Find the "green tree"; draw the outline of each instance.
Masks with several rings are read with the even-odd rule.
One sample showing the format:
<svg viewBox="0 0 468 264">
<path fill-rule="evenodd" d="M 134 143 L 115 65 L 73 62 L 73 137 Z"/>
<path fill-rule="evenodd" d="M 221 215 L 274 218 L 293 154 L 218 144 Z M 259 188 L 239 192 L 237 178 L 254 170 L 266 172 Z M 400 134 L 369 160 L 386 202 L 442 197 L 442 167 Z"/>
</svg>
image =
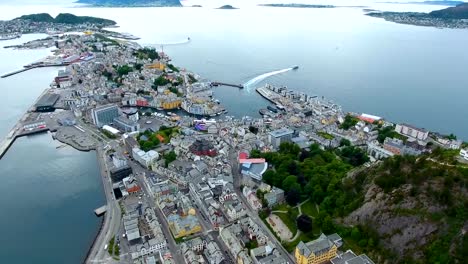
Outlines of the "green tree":
<svg viewBox="0 0 468 264">
<path fill-rule="evenodd" d="M 173 151 L 171 151 L 167 153 L 163 156 L 165 160 L 165 166 L 167 167 L 169 163 L 174 162 L 172 161 L 176 160 L 177 156 L 175 152 Z"/>
<path fill-rule="evenodd" d="M 286 194 L 286 200 L 289 205 L 293 206 L 297 205 L 297 204 L 300 200 L 300 191 L 296 189 L 290 189 Z"/>
<path fill-rule="evenodd" d="M 302 214 L 296 220 L 298 229 L 306 233 L 312 231 L 312 220 L 308 215 Z"/>
<path fill-rule="evenodd" d="M 340 140 L 340 146 L 351 146 L 351 142 L 347 139 L 343 138 Z"/>
<path fill-rule="evenodd" d="M 329 234 L 329 233 L 333 233 L 335 230 L 335 228 L 332 219 L 328 214 L 324 219 L 321 228 L 322 226 L 322 232 Z"/>
<path fill-rule="evenodd" d="M 361 234 L 358 228 L 356 227 L 354 227 L 351 232 L 351 238 L 356 241 L 359 241 L 361 238 Z"/>
</svg>

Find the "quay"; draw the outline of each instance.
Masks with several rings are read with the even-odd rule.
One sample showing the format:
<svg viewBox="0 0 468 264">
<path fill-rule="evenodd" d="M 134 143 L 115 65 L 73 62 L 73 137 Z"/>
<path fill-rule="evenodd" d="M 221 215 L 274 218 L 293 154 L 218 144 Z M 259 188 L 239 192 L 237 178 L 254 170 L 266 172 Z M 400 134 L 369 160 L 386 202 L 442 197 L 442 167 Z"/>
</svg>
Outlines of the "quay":
<svg viewBox="0 0 468 264">
<path fill-rule="evenodd" d="M 20 137 L 49 131 L 49 127 L 42 127 L 42 125 L 38 125 L 37 127 L 33 128 L 30 129 L 32 130 L 25 130 L 18 133 L 17 126 L 14 127 L 9 133 L 6 138 L 1 141 L 0 145 L 0 159 L 1 159 L 10 147 L 15 140 Z"/>
<path fill-rule="evenodd" d="M 37 133 L 49 131 L 49 127 L 41 120 L 32 121 L 31 119 L 28 123 L 28 120 L 31 114 L 27 111 L 14 126 L 7 135 L 0 143 L 0 160 L 8 150 L 12 144 L 18 137 L 25 136 Z M 48 93 L 50 89 L 45 89 L 34 103 L 33 106 L 44 96 Z"/>
<path fill-rule="evenodd" d="M 0 76 L 0 78 L 4 78 L 21 73 L 29 70 L 37 68 L 50 67 L 59 67 L 66 66 L 69 64 L 67 63 L 62 63 L 58 64 L 43 64 L 22 66 L 25 68 L 8 73 L 4 74 L 5 75 Z"/>
<path fill-rule="evenodd" d="M 244 88 L 244 86 L 240 84 L 239 85 L 226 83 L 220 82 L 211 82 L 210 85 L 213 86 L 225 86 L 234 87 L 242 89 Z"/>
<path fill-rule="evenodd" d="M 102 214 L 106 213 L 107 209 L 107 205 L 104 205 L 94 210 L 94 212 L 98 217 L 104 215 Z"/>
</svg>

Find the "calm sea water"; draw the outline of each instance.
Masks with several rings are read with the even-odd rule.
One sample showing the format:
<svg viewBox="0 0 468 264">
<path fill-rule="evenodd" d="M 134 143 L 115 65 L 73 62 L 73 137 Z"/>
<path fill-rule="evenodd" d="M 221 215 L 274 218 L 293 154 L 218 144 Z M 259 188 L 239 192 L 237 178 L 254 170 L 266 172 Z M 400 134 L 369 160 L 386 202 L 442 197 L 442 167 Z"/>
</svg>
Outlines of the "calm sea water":
<svg viewBox="0 0 468 264">
<path fill-rule="evenodd" d="M 468 53 L 464 52 L 468 37 L 467 30 L 436 29 L 396 24 L 365 16 L 360 8 L 312 9 L 290 9 L 257 7 L 250 1 L 240 1 L 239 10 L 216 10 L 212 8 L 229 1 L 208 1 L 210 8 L 74 8 L 74 4 L 55 5 L 44 1 L 28 1 L 27 5 L 0 0 L 0 19 L 10 19 L 24 14 L 46 12 L 54 15 L 64 12 L 115 19 L 121 27 L 117 30 L 141 36 L 140 44 L 166 43 L 163 48 L 173 59 L 174 63 L 195 72 L 208 79 L 236 83 L 245 83 L 262 74 L 298 65 L 300 69 L 272 76 L 256 84 L 261 86 L 266 82 L 287 86 L 292 89 L 326 97 L 342 105 L 346 110 L 380 115 L 395 122 L 408 122 L 418 126 L 446 133 L 455 133 L 464 139 L 468 139 L 467 91 L 468 81 Z M 0 177 L 2 181 L 0 198 L 1 208 L 5 209 L 0 221 L 4 229 L 0 246 L 0 258 L 9 263 L 77 263 L 82 259 L 98 228 L 98 220 L 91 211 L 105 202 L 103 196 L 94 153 L 81 153 L 68 148 L 57 149 L 48 134 L 19 139 L 0 162 Z M 18 119 L 31 105 L 56 74 L 57 69 L 35 69 L 0 81 L 3 102 L 0 106 L 0 136 L 4 137 Z M 215 94 L 233 115 L 255 115 L 258 109 L 268 104 L 251 89 L 238 90 L 234 88 L 218 87 Z M 17 51 L 0 48 L 0 73 L 9 72 L 49 54 L 49 50 Z M 333 1 L 328 3 L 355 5 L 365 4 L 377 9 L 394 10 L 428 11 L 441 8 L 433 6 L 373 4 L 368 1 Z M 0 42 L 1 46 L 27 41 L 40 36 L 28 35 L 19 40 Z M 187 37 L 192 38 L 189 43 L 178 45 L 169 44 L 186 41 Z"/>
<path fill-rule="evenodd" d="M 39 5 L 20 8 L 13 6 L 2 6 L 1 19 L 13 18 L 25 13 L 48 12 L 54 15 L 63 12 L 104 17 L 117 21 L 120 26 L 119 31 L 131 33 L 141 37 L 140 44 L 183 42 L 190 36 L 191 42 L 181 45 L 164 45 L 163 49 L 173 58 L 174 63 L 200 74 L 207 79 L 237 83 L 244 83 L 260 74 L 299 65 L 300 69 L 271 77 L 256 85 L 262 85 L 266 82 L 287 86 L 292 89 L 326 97 L 342 105 L 345 110 L 379 115 L 396 122 L 408 122 L 420 127 L 445 133 L 455 133 L 464 139 L 468 139 L 468 116 L 466 112 L 468 92 L 468 53 L 463 52 L 468 41 L 468 30 L 442 29 L 401 25 L 370 17 L 364 16 L 361 8 L 309 9 L 258 7 L 246 1 L 239 1 L 242 8 L 235 10 L 219 10 L 207 7 L 201 8 L 72 8 L 73 4 L 62 6 Z M 268 104 L 253 91 L 221 87 L 216 94 L 232 115 L 256 115 L 257 109 Z M 427 11 L 443 8 L 439 6 L 417 5 L 373 4 L 368 1 L 334 1 L 335 4 L 359 5 L 364 4 L 376 9 L 395 10 Z M 211 6 L 227 2 L 210 0 Z"/>
<path fill-rule="evenodd" d="M 52 140 L 48 133 L 18 139 L 7 153 L 0 161 L 0 207 L 2 211 L 0 222 L 2 229 L 2 239 L 0 245 L 0 257 L 3 263 L 45 263 L 49 264 L 80 263 L 84 258 L 99 228 L 101 219 L 95 216 L 93 210 L 105 203 L 95 152 L 82 153 L 68 147 L 56 149 L 60 144 Z"/>
</svg>

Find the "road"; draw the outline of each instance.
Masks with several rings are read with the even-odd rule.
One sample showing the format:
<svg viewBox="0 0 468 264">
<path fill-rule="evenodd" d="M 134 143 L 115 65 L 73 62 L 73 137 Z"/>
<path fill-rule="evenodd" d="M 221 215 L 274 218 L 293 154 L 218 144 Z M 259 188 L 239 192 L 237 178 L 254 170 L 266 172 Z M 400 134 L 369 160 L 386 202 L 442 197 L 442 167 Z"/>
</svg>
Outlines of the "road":
<svg viewBox="0 0 468 264">
<path fill-rule="evenodd" d="M 142 199 L 144 199 L 148 205 L 154 209 L 164 235 L 166 239 L 168 248 L 172 254 L 175 263 L 185 263 L 185 262 L 173 237 L 169 228 L 169 226 L 163 214 L 159 208 L 156 204 L 153 194 L 149 187 L 148 182 L 145 175 L 146 175 L 152 172 L 144 168 L 139 164 L 132 160 L 128 159 L 128 164 L 132 167 L 133 173 L 136 178 L 140 184 L 140 186 L 144 195 L 143 195 Z M 119 144 L 114 141 L 110 143 L 112 147 L 117 153 L 123 154 L 125 150 L 123 150 Z"/>
<path fill-rule="evenodd" d="M 283 247 L 279 242 L 274 235 L 270 230 L 260 218 L 255 210 L 253 210 L 243 195 L 240 189 L 240 183 L 241 175 L 238 170 L 237 154 L 232 151 L 229 154 L 229 160 L 232 167 L 232 171 L 234 182 L 234 189 L 238 196 L 246 206 L 247 210 L 249 211 L 248 214 L 251 219 L 264 230 L 267 235 L 269 240 L 273 242 L 279 251 L 281 256 L 286 257 L 284 258 L 292 264 L 295 263 L 293 258 Z"/>
<path fill-rule="evenodd" d="M 109 174 L 109 169 L 108 169 L 106 153 L 101 147 L 97 147 L 97 156 L 103 183 L 103 187 L 105 192 L 107 203 L 107 210 L 104 217 L 104 222 L 101 230 L 87 258 L 86 263 L 107 263 L 113 260 L 112 259 L 104 248 L 111 238 L 117 234 L 120 227 L 121 219 L 121 214 L 119 206 L 113 195 L 112 184 Z"/>
</svg>

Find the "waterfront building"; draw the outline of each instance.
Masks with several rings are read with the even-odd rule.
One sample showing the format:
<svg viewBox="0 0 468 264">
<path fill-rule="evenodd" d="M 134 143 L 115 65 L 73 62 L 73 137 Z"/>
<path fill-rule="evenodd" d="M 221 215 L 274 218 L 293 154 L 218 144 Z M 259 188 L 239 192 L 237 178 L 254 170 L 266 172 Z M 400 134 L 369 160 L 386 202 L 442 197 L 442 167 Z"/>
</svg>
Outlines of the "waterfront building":
<svg viewBox="0 0 468 264">
<path fill-rule="evenodd" d="M 51 94 L 47 93 L 41 97 L 35 105 L 35 111 L 38 112 L 51 112 L 55 110 L 55 107 L 54 107 L 60 96 L 57 94 Z"/>
<path fill-rule="evenodd" d="M 417 128 L 413 126 L 406 124 L 397 124 L 395 128 L 395 131 L 400 134 L 410 137 L 420 140 L 426 140 L 430 132 L 424 129 Z"/>
<path fill-rule="evenodd" d="M 119 111 L 117 106 L 113 104 L 109 104 L 104 106 L 98 107 L 91 110 L 91 113 L 92 119 L 95 125 L 99 127 L 103 127 L 104 125 L 108 125 L 114 122 L 114 119 L 119 116 Z"/>
<path fill-rule="evenodd" d="M 301 241 L 296 247 L 294 254 L 297 264 L 317 264 L 324 263 L 329 261 L 333 258 L 337 256 L 337 250 L 340 244 L 341 238 L 336 234 L 330 235 L 332 236 L 327 236 L 322 233 L 318 239 L 305 243 Z"/>
<path fill-rule="evenodd" d="M 114 167 L 119 168 L 123 167 L 123 166 L 127 165 L 127 160 L 123 157 L 121 155 L 115 154 L 113 155 L 112 156 L 112 160 Z"/>
<path fill-rule="evenodd" d="M 134 132 L 139 131 L 140 127 L 140 124 L 137 122 L 133 120 L 128 119 L 125 117 L 120 116 L 116 118 L 114 118 L 114 126 L 122 132 Z"/>
<path fill-rule="evenodd" d="M 132 174 L 132 169 L 129 165 L 125 165 L 121 167 L 115 167 L 110 169 L 110 175 L 113 182 L 118 182 L 122 180 Z"/>
<path fill-rule="evenodd" d="M 279 148 L 280 144 L 284 142 L 290 142 L 293 136 L 294 132 L 293 130 L 286 128 L 283 128 L 269 132 L 268 141 L 275 149 Z"/>
</svg>

